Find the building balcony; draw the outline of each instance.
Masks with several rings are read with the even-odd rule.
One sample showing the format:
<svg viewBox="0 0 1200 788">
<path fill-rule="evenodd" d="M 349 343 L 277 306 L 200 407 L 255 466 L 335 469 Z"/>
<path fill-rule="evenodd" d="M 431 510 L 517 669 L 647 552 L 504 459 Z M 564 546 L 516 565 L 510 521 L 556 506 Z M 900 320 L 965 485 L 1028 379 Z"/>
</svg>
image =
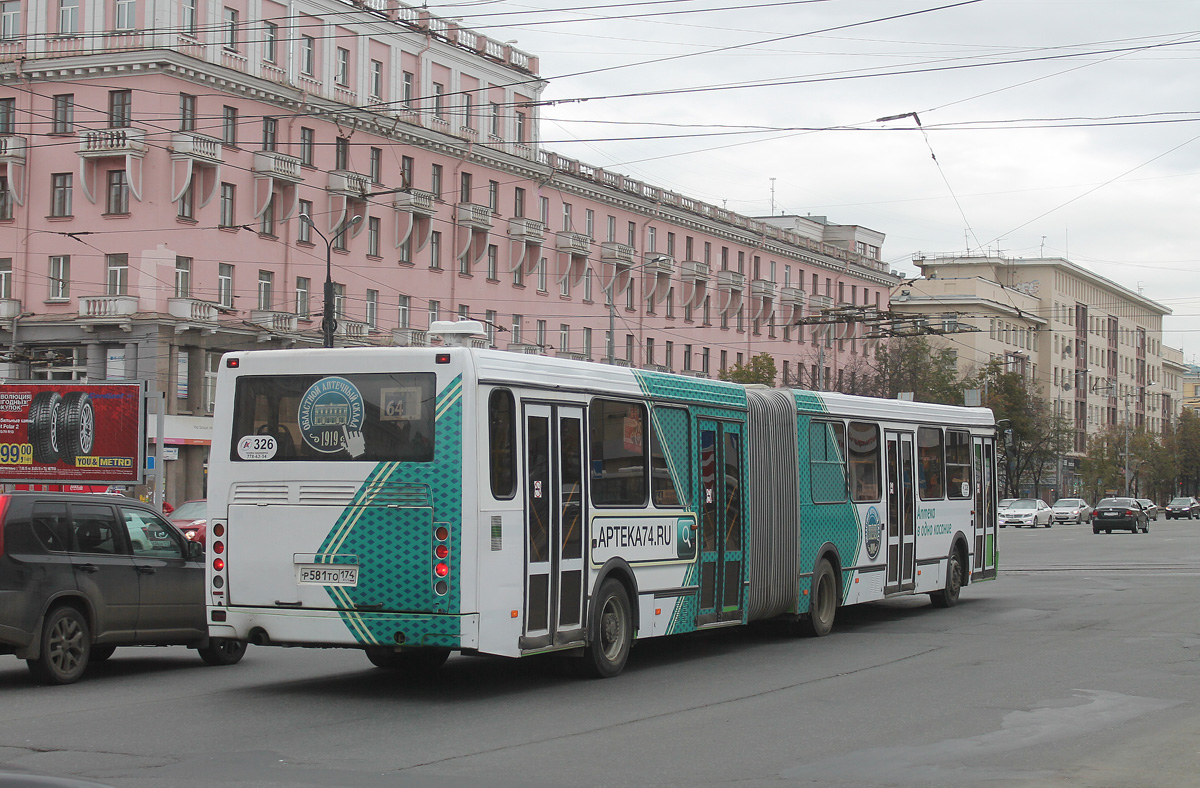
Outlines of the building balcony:
<svg viewBox="0 0 1200 788">
<path fill-rule="evenodd" d="M 675 261 L 674 257 L 661 253 L 648 253 L 644 257 L 643 269 L 647 275 L 664 275 L 669 276 L 674 273 Z"/>
<path fill-rule="evenodd" d="M 145 152 L 145 133 L 143 129 L 129 127 L 108 129 L 84 130 L 80 135 L 78 154 L 85 158 L 99 158 L 129 155 L 143 156 Z"/>
<path fill-rule="evenodd" d="M 589 361 L 591 360 L 587 354 L 581 352 L 567 351 L 560 350 L 555 352 L 554 357 L 579 361 Z"/>
<path fill-rule="evenodd" d="M 752 299 L 772 299 L 776 296 L 777 284 L 771 281 L 759 279 L 751 280 L 750 287 L 750 295 Z"/>
<path fill-rule="evenodd" d="M 785 307 L 802 307 L 806 301 L 806 293 L 802 288 L 788 287 L 783 287 L 780 291 L 780 304 Z"/>
<path fill-rule="evenodd" d="M 365 199 L 370 190 L 370 176 L 346 170 L 335 170 L 329 172 L 328 191 L 332 193 L 356 199 Z"/>
<path fill-rule="evenodd" d="M 392 335 L 393 344 L 396 346 L 411 347 L 428 347 L 429 343 L 428 334 L 426 330 L 412 328 L 399 328 L 393 330 Z"/>
<path fill-rule="evenodd" d="M 708 263 L 697 261 L 685 261 L 681 263 L 681 276 L 684 282 L 707 282 L 710 278 L 710 271 Z"/>
<path fill-rule="evenodd" d="M 524 218 L 510 218 L 508 233 L 510 238 L 528 243 L 540 243 L 544 241 L 546 229 L 543 223 L 536 220 Z"/>
<path fill-rule="evenodd" d="M 465 203 L 458 203 L 457 208 L 457 225 L 476 230 L 486 231 L 491 229 L 493 222 L 493 215 L 490 206 Z"/>
<path fill-rule="evenodd" d="M 222 144 L 219 139 L 189 131 L 182 131 L 173 133 L 171 151 L 173 157 L 188 158 L 201 162 L 215 165 L 222 163 Z"/>
<path fill-rule="evenodd" d="M 79 317 L 92 319 L 123 318 L 139 312 L 139 300 L 136 296 L 120 295 L 114 296 L 85 296 L 79 298 Z"/>
<path fill-rule="evenodd" d="M 512 352 L 522 353 L 532 355 L 542 355 L 543 351 L 542 347 L 536 344 L 524 343 L 509 343 L 506 349 Z"/>
<path fill-rule="evenodd" d="M 255 175 L 269 177 L 297 185 L 303 181 L 301 170 L 301 162 L 299 158 L 274 151 L 255 151 L 251 170 Z"/>
<path fill-rule="evenodd" d="M 297 331 L 298 325 L 298 316 L 294 313 L 264 310 L 250 310 L 250 322 L 279 333 L 293 333 Z"/>
<path fill-rule="evenodd" d="M 808 296 L 808 303 L 812 311 L 822 311 L 832 308 L 833 304 L 833 300 L 831 296 L 813 294 Z"/>
<path fill-rule="evenodd" d="M 336 336 L 348 339 L 364 339 L 371 333 L 371 327 L 369 323 L 338 319 L 335 331 Z"/>
<path fill-rule="evenodd" d="M 168 313 L 174 317 L 191 322 L 206 323 L 216 322 L 218 314 L 218 306 L 214 303 L 192 298 L 169 298 L 168 303 Z"/>
<path fill-rule="evenodd" d="M 22 302 L 17 299 L 0 299 L 0 320 L 12 320 L 21 315 Z"/>
<path fill-rule="evenodd" d="M 717 286 L 719 290 L 729 292 L 742 292 L 745 288 L 746 279 L 744 274 L 731 270 L 720 270 L 717 274 Z"/>
<path fill-rule="evenodd" d="M 433 193 L 413 189 L 396 194 L 392 206 L 397 210 L 430 217 L 436 213 L 435 200 Z"/>
<path fill-rule="evenodd" d="M 632 266 L 636 261 L 636 253 L 633 247 L 623 244 L 611 241 L 601 242 L 601 261 L 607 263 L 621 264 Z"/>
<path fill-rule="evenodd" d="M 572 232 L 558 232 L 556 235 L 556 249 L 560 252 L 568 253 L 574 256 L 581 256 L 585 257 L 590 255 L 592 241 L 591 238 L 584 234 Z"/>
<path fill-rule="evenodd" d="M 23 164 L 26 159 L 27 140 L 23 137 L 17 136 L 6 135 L 0 137 L 0 163 L 14 164 Z"/>
</svg>

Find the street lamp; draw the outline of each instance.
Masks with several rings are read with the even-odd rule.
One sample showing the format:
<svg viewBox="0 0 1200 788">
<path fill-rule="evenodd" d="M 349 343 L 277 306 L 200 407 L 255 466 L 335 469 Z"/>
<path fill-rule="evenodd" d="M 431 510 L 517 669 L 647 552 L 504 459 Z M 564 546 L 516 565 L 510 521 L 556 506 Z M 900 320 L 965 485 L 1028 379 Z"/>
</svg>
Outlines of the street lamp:
<svg viewBox="0 0 1200 788">
<path fill-rule="evenodd" d="M 310 216 L 302 213 L 299 219 L 304 222 L 325 241 L 327 249 L 326 262 L 326 279 L 324 289 L 324 299 L 322 324 L 323 338 L 323 348 L 334 348 L 334 334 L 336 327 L 336 323 L 334 311 L 334 291 L 331 270 L 331 255 L 333 244 L 350 228 L 362 221 L 362 215 L 355 215 L 340 226 L 332 238 L 328 238 L 318 229 Z"/>
</svg>

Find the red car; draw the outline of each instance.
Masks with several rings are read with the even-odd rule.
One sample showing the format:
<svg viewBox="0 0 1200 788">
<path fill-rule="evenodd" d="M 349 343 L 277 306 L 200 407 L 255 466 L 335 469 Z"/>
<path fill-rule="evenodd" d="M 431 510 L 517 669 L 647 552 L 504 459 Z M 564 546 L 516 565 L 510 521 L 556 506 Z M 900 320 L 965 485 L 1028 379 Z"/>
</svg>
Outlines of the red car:
<svg viewBox="0 0 1200 788">
<path fill-rule="evenodd" d="M 169 514 L 169 519 L 184 535 L 187 540 L 196 542 L 202 545 L 206 545 L 207 507 L 207 500 L 192 500 L 182 504 Z"/>
</svg>

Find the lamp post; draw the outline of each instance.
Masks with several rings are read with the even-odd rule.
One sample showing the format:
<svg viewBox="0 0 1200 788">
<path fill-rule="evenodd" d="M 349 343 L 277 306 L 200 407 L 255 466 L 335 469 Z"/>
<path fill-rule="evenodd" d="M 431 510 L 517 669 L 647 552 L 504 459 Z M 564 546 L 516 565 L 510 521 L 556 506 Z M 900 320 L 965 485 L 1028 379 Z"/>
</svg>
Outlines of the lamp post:
<svg viewBox="0 0 1200 788">
<path fill-rule="evenodd" d="M 304 222 L 325 241 L 327 249 L 326 260 L 326 277 L 324 289 L 324 297 L 322 327 L 324 348 L 334 348 L 334 336 L 336 325 L 334 310 L 334 289 L 331 271 L 331 255 L 333 244 L 350 228 L 362 221 L 362 215 L 352 216 L 349 221 L 342 224 L 331 238 L 327 238 L 316 226 L 309 214 L 300 214 L 300 219 Z"/>
</svg>

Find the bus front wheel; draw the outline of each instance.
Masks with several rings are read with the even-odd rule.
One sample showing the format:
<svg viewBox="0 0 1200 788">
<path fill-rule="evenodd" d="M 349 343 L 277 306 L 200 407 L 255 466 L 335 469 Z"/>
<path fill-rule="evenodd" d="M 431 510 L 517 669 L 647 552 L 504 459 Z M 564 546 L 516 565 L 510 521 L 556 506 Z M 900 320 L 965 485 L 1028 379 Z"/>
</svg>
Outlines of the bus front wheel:
<svg viewBox="0 0 1200 788">
<path fill-rule="evenodd" d="M 631 607 L 625 587 L 616 579 L 608 578 L 601 586 L 592 608 L 589 625 L 589 642 L 583 659 L 586 674 L 599 678 L 614 677 L 621 672 L 627 660 L 632 643 L 633 630 Z"/>
<path fill-rule="evenodd" d="M 803 620 L 801 629 L 804 634 L 817 637 L 826 636 L 832 629 L 837 609 L 837 584 L 833 569 L 827 560 L 822 559 L 815 572 L 812 579 L 810 607 L 807 618 Z"/>
<path fill-rule="evenodd" d="M 963 582 L 964 572 L 964 563 L 960 551 L 957 547 L 951 551 L 948 561 L 946 586 L 941 590 L 931 593 L 930 598 L 933 605 L 940 608 L 949 608 L 957 604 Z"/>
</svg>

